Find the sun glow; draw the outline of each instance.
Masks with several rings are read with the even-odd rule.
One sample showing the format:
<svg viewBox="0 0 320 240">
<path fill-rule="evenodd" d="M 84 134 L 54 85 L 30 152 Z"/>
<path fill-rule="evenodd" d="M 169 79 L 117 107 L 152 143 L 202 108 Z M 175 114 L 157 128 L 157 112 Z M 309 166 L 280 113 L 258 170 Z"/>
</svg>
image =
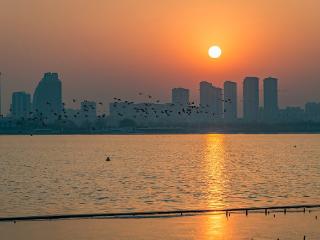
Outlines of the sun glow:
<svg viewBox="0 0 320 240">
<path fill-rule="evenodd" d="M 222 51 L 220 47 L 216 45 L 212 46 L 211 46 L 208 51 L 208 54 L 210 58 L 212 58 L 216 59 L 220 57 L 222 53 Z"/>
</svg>

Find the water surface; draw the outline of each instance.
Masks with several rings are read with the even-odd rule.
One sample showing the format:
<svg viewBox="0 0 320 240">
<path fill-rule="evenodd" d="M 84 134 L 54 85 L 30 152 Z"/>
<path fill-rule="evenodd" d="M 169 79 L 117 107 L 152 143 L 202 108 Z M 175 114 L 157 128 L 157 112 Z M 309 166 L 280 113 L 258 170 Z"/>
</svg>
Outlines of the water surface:
<svg viewBox="0 0 320 240">
<path fill-rule="evenodd" d="M 70 213 L 120 212 L 154 210 L 197 209 L 295 204 L 314 204 L 320 202 L 320 135 L 253 135 L 231 135 L 216 134 L 200 135 L 190 134 L 188 135 L 86 135 L 64 136 L 0 136 L 0 216 Z M 110 162 L 105 162 L 106 156 L 112 157 Z"/>
</svg>

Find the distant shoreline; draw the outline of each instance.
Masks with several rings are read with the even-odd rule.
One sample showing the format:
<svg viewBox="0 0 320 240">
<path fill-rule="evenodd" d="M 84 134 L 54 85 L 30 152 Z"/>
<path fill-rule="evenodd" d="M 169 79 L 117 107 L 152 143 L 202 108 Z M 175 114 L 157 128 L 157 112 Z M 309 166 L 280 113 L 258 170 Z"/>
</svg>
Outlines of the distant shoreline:
<svg viewBox="0 0 320 240">
<path fill-rule="evenodd" d="M 165 129 L 161 130 L 150 129 L 146 130 L 133 130 L 105 131 L 62 131 L 64 132 L 57 131 L 50 131 L 52 130 L 44 131 L 0 131 L 0 135 L 4 136 L 7 135 L 169 135 L 200 134 L 320 134 L 320 130 L 314 131 L 255 131 L 226 131 L 218 130 L 220 131 L 208 130 L 177 130 Z"/>
<path fill-rule="evenodd" d="M 157 126 L 137 126 L 115 127 L 110 127 L 98 129 L 93 127 L 87 128 L 63 128 L 60 126 L 49 126 L 45 128 L 33 127 L 35 128 L 0 128 L 0 135 L 131 135 L 154 134 L 208 134 L 212 133 L 217 134 L 288 134 L 320 134 L 320 123 L 314 122 L 301 122 L 299 123 L 277 123 L 273 124 L 259 123 L 240 123 L 232 124 L 220 123 L 208 125 L 193 125 Z"/>
</svg>

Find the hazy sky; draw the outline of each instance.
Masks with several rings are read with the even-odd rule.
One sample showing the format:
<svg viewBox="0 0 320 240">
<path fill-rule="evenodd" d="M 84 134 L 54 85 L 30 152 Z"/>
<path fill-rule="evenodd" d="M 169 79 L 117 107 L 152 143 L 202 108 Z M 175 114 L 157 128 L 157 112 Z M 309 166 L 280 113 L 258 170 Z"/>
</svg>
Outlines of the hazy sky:
<svg viewBox="0 0 320 240">
<path fill-rule="evenodd" d="M 4 106 L 8 107 L 12 91 L 25 90 L 31 93 L 44 72 L 50 71 L 59 72 L 63 85 L 63 97 L 68 103 L 73 98 L 83 98 L 108 102 L 115 96 L 135 100 L 144 100 L 138 97 L 138 91 L 149 93 L 164 101 L 170 101 L 171 88 L 180 86 L 190 88 L 194 99 L 198 98 L 198 83 L 202 80 L 208 80 L 221 87 L 224 80 L 233 80 L 239 83 L 239 94 L 242 94 L 242 81 L 245 76 L 250 75 L 261 77 L 274 76 L 279 78 L 280 98 L 280 105 L 303 105 L 306 100 L 320 101 L 320 0 L 220 0 L 163 0 L 159 1 L 137 0 L 0 0 L 0 70 L 3 74 L 4 82 Z M 223 54 L 219 60 L 213 60 L 208 57 L 207 50 L 213 43 L 221 46 Z"/>
</svg>

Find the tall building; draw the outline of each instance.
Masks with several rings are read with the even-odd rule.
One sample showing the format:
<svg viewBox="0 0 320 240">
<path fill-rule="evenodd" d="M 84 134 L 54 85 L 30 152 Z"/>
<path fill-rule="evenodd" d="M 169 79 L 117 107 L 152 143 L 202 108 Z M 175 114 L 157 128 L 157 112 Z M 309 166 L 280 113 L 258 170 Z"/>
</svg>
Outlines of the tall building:
<svg viewBox="0 0 320 240">
<path fill-rule="evenodd" d="M 264 89 L 264 119 L 268 121 L 271 121 L 277 119 L 278 115 L 278 79 L 270 77 L 269 77 L 265 79 L 264 79 L 263 83 Z"/>
<path fill-rule="evenodd" d="M 173 88 L 172 91 L 172 103 L 176 105 L 187 106 L 189 102 L 189 90 L 184 88 Z"/>
<path fill-rule="evenodd" d="M 201 81 L 203 82 L 200 82 L 200 106 L 205 107 L 206 107 L 212 106 L 213 100 L 214 102 L 212 90 L 213 86 L 211 83 L 205 81 Z"/>
<path fill-rule="evenodd" d="M 34 113 L 43 118 L 50 121 L 54 121 L 60 115 L 62 111 L 62 84 L 59 78 L 57 73 L 47 72 L 49 73 L 45 73 L 42 79 L 37 86 L 34 93 L 33 98 L 33 109 Z"/>
<path fill-rule="evenodd" d="M 243 106 L 244 120 L 249 121 L 256 121 L 258 120 L 259 112 L 259 78 L 255 77 L 247 77 L 244 79 L 243 86 Z"/>
<path fill-rule="evenodd" d="M 223 95 L 222 88 L 214 87 L 213 86 L 213 91 L 214 101 L 213 105 L 214 119 L 222 119 L 223 117 Z"/>
<path fill-rule="evenodd" d="M 213 119 L 211 120 L 217 119 L 221 119 L 223 114 L 222 90 L 223 89 L 215 87 L 210 83 L 205 81 L 201 81 L 203 82 L 200 82 L 200 108 L 203 115 L 206 119 Z"/>
<path fill-rule="evenodd" d="M 11 113 L 12 117 L 15 118 L 23 118 L 28 117 L 29 114 L 31 110 L 31 98 L 30 94 L 23 92 L 15 92 L 12 94 Z"/>
<path fill-rule="evenodd" d="M 84 121 L 94 122 L 96 119 L 97 115 L 96 102 L 92 101 L 88 101 L 86 100 L 81 102 L 80 112 L 81 116 L 81 120 Z"/>
<path fill-rule="evenodd" d="M 224 83 L 224 117 L 225 121 L 230 122 L 235 121 L 237 118 L 237 82 L 227 81 L 225 82 Z"/>
</svg>

